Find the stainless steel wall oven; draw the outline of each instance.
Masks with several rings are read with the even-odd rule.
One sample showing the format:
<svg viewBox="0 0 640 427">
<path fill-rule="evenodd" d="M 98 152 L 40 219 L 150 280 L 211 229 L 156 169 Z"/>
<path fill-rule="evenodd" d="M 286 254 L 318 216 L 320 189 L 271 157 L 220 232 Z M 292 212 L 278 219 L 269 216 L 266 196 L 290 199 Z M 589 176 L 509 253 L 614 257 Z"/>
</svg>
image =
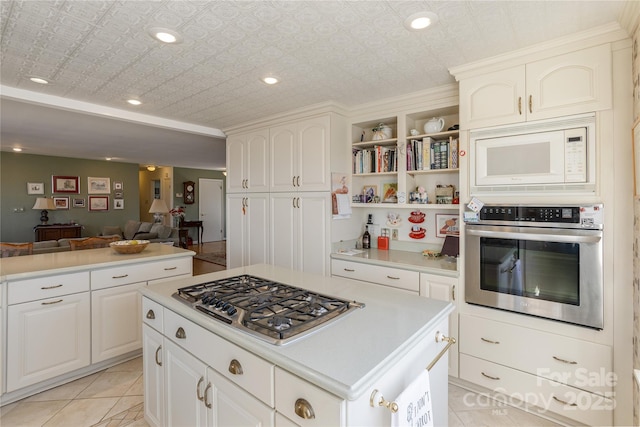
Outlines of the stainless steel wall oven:
<svg viewBox="0 0 640 427">
<path fill-rule="evenodd" d="M 479 212 L 477 221 L 467 222 L 465 236 L 466 261 L 465 272 L 466 276 L 465 291 L 466 302 L 560 321 L 597 329 L 603 329 L 604 286 L 603 281 L 603 205 L 573 206 L 521 206 L 513 205 L 485 206 Z"/>
</svg>

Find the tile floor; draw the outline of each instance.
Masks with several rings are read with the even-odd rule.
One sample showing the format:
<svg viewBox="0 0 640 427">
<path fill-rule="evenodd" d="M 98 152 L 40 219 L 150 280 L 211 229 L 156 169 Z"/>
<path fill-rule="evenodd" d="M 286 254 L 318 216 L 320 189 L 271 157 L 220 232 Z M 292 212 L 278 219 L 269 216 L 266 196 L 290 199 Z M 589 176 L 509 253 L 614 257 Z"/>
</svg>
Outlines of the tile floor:
<svg viewBox="0 0 640 427">
<path fill-rule="evenodd" d="M 142 359 L 140 357 L 105 370 L 19 401 L 0 408 L 0 427 L 55 427 L 149 427 L 144 419 L 143 411 Z M 517 427 L 544 426 L 558 426 L 555 423 L 518 409 L 502 405 L 498 402 L 466 390 L 456 385 L 450 384 L 449 395 L 449 426 L 488 426 L 492 427 L 503 426 Z"/>
</svg>

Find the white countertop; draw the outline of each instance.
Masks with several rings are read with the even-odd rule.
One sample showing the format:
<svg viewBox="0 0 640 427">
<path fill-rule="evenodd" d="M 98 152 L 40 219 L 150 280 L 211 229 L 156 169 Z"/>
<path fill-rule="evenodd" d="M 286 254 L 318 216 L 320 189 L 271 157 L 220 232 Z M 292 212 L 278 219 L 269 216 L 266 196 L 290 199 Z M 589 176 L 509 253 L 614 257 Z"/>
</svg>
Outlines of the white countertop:
<svg viewBox="0 0 640 427">
<path fill-rule="evenodd" d="M 161 260 L 167 258 L 173 258 L 181 256 L 194 256 L 195 252 L 159 243 L 152 243 L 139 254 L 120 254 L 109 248 L 92 249 L 51 253 L 4 258 L 0 258 L 0 281 L 33 278 L 44 275 L 64 273 L 78 271 L 80 266 L 84 269 L 101 268 L 132 263 Z"/>
<path fill-rule="evenodd" d="M 414 252 L 394 250 L 362 249 L 358 249 L 359 253 L 349 255 L 344 252 L 335 252 L 331 254 L 331 258 L 398 268 L 453 277 L 458 277 L 457 264 L 456 260 L 448 257 L 430 258 L 418 252 Z"/>
<path fill-rule="evenodd" d="M 220 336 L 280 367 L 304 378 L 320 387 L 346 399 L 352 400 L 358 397 L 384 372 L 384 368 L 390 366 L 411 348 L 417 340 L 434 340 L 434 328 L 452 312 L 454 307 L 449 303 L 412 295 L 385 287 L 372 287 L 368 284 L 299 272 L 263 264 L 191 277 L 186 279 L 157 284 L 140 290 L 147 297 Z M 354 310 L 310 334 L 281 346 L 270 344 L 207 316 L 171 297 L 177 288 L 243 274 L 251 274 L 348 300 L 353 300 L 366 304 L 366 308 Z M 424 360 L 425 368 L 431 360 Z"/>
</svg>

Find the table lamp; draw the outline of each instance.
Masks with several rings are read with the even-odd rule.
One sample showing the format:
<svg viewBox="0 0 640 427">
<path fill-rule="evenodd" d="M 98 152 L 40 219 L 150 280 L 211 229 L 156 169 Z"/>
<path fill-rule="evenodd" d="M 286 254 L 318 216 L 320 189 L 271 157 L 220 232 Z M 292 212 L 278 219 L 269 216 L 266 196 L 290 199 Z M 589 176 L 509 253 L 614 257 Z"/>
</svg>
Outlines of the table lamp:
<svg viewBox="0 0 640 427">
<path fill-rule="evenodd" d="M 41 210 L 41 215 L 40 219 L 41 221 L 41 225 L 46 225 L 48 222 L 48 210 L 55 210 L 56 208 L 53 198 L 38 197 L 36 200 L 34 205 L 32 209 L 37 210 Z"/>
<path fill-rule="evenodd" d="M 163 200 L 159 199 L 154 199 L 150 208 L 149 213 L 154 213 L 154 223 L 163 223 L 163 215 L 169 212 L 166 204 Z"/>
</svg>

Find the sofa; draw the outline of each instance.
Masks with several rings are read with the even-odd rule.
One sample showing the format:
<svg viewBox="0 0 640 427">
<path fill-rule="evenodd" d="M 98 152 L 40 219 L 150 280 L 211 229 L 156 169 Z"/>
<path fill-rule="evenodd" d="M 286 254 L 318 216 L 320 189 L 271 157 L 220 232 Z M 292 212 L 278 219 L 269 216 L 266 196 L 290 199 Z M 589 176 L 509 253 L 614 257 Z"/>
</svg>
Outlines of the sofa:
<svg viewBox="0 0 640 427">
<path fill-rule="evenodd" d="M 130 240 L 134 239 L 141 240 L 148 240 L 153 243 L 165 243 L 172 242 L 174 246 L 179 246 L 179 230 L 170 226 L 164 225 L 160 223 L 152 223 L 133 220 L 128 220 L 122 229 L 118 226 L 104 226 L 100 235 L 107 236 L 118 235 L 123 239 Z"/>
<path fill-rule="evenodd" d="M 47 253 L 59 252 L 70 251 L 71 249 L 69 241 L 74 240 L 82 240 L 87 238 L 85 237 L 78 238 L 65 238 L 57 240 L 49 240 L 37 242 L 33 242 L 33 248 L 32 255 Z"/>
</svg>

